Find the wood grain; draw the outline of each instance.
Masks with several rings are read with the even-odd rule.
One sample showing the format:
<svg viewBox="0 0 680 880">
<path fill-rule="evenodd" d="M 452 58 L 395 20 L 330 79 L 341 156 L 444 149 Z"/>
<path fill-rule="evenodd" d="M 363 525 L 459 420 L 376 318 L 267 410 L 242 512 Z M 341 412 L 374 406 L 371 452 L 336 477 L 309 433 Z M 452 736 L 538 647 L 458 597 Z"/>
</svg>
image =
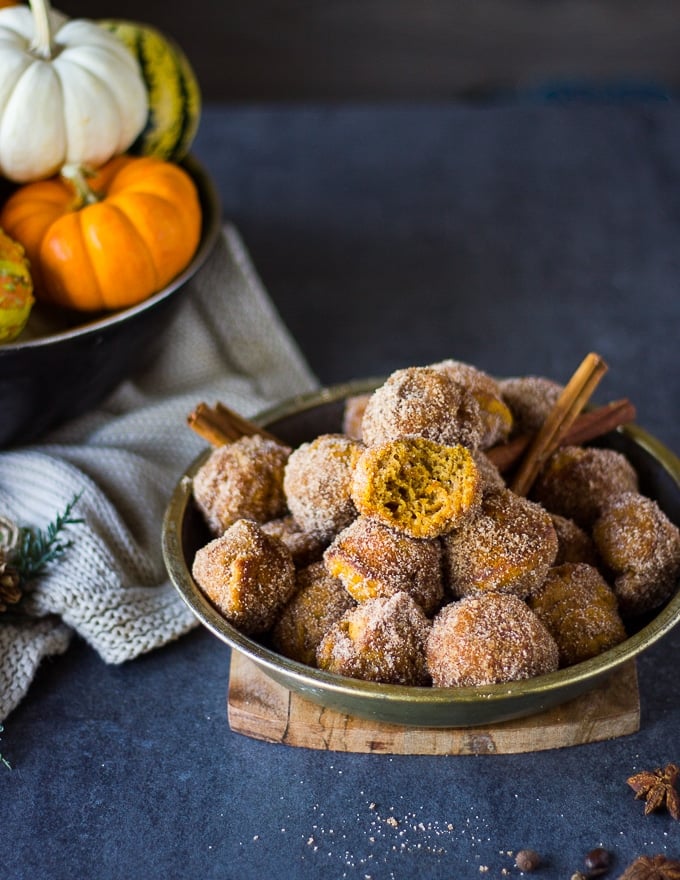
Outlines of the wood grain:
<svg viewBox="0 0 680 880">
<path fill-rule="evenodd" d="M 259 740 L 312 749 L 368 753 L 442 755 L 526 753 L 611 739 L 636 732 L 640 722 L 640 705 L 635 661 L 631 661 L 610 677 L 606 683 L 581 697 L 537 715 L 483 727 L 444 729 L 403 727 L 345 715 L 310 702 L 273 681 L 246 657 L 234 650 L 231 660 L 227 708 L 229 724 L 233 731 Z"/>
</svg>

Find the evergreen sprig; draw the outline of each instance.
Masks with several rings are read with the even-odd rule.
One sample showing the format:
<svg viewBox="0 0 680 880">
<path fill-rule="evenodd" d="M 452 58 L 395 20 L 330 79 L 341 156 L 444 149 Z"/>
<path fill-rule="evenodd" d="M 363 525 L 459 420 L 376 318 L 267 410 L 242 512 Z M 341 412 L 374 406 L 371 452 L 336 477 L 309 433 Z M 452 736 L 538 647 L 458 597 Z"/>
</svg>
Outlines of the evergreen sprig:
<svg viewBox="0 0 680 880">
<path fill-rule="evenodd" d="M 63 541 L 60 536 L 64 529 L 71 525 L 80 524 L 85 521 L 81 518 L 76 518 L 71 514 L 82 493 L 78 493 L 44 530 L 27 527 L 21 529 L 19 545 L 13 557 L 13 562 L 20 575 L 23 582 L 27 582 L 38 576 L 51 563 L 63 555 L 72 545 L 73 541 Z"/>
<path fill-rule="evenodd" d="M 73 544 L 72 540 L 63 541 L 60 534 L 69 526 L 84 523 L 82 518 L 73 516 L 73 509 L 83 493 L 78 493 L 44 530 L 30 527 L 21 527 L 18 546 L 12 555 L 12 563 L 18 572 L 22 582 L 27 582 L 41 574 L 48 565 L 63 555 Z M 12 766 L 0 751 L 0 764 L 11 770 Z M 0 734 L 4 728 L 0 723 Z"/>
<path fill-rule="evenodd" d="M 4 765 L 7 769 L 12 769 L 12 767 L 9 761 L 0 753 L 0 763 Z M 4 729 L 2 725 L 0 723 L 0 733 L 2 733 Z"/>
</svg>

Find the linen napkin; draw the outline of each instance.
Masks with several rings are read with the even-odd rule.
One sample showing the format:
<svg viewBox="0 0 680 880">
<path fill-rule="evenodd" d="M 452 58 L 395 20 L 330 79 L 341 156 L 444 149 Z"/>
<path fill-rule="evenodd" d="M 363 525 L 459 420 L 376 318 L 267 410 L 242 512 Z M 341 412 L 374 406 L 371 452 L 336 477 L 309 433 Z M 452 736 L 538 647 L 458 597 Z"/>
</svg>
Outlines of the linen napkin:
<svg viewBox="0 0 680 880">
<path fill-rule="evenodd" d="M 38 578 L 24 605 L 31 618 L 18 622 L 0 621 L 0 723 L 7 717 L 27 692 L 42 658 L 65 651 L 76 632 L 108 663 L 116 664 L 132 659 L 186 633 L 197 622 L 169 582 L 162 558 L 160 525 L 172 490 L 185 467 L 207 446 L 186 424 L 186 417 L 200 400 L 210 403 L 220 400 L 247 417 L 281 399 L 318 387 L 316 381 L 264 289 L 235 228 L 226 225 L 210 257 L 191 283 L 191 289 L 172 323 L 159 359 L 120 387 L 98 408 L 50 433 L 38 444 L 0 454 L 0 512 L 20 525 L 44 529 L 79 494 L 72 515 L 85 521 L 68 527 L 63 536 L 73 545 Z"/>
</svg>

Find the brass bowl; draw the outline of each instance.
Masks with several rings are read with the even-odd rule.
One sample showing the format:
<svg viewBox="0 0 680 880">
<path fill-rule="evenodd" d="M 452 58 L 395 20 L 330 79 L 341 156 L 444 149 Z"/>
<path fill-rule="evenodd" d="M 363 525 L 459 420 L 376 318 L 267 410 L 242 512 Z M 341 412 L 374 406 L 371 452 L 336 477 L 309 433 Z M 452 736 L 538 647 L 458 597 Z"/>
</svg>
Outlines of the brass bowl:
<svg viewBox="0 0 680 880">
<path fill-rule="evenodd" d="M 402 725 L 422 727 L 471 727 L 537 713 L 587 692 L 669 632 L 680 619 L 680 590 L 652 617 L 641 622 L 640 628 L 622 643 L 596 657 L 561 670 L 526 680 L 480 687 L 438 688 L 375 684 L 321 671 L 284 657 L 233 627 L 208 601 L 191 576 L 191 565 L 196 550 L 211 538 L 192 499 L 192 478 L 211 451 L 207 450 L 195 460 L 180 479 L 168 505 L 163 526 L 163 553 L 168 572 L 181 597 L 204 626 L 228 645 L 242 652 L 275 681 L 308 699 L 344 713 Z M 343 403 L 347 396 L 372 390 L 381 380 L 365 380 L 299 396 L 262 413 L 255 421 L 294 447 L 320 434 L 341 430 Z M 639 426 L 631 425 L 608 436 L 607 444 L 625 453 L 639 472 L 642 492 L 654 498 L 676 523 L 680 510 L 680 459 Z"/>
</svg>

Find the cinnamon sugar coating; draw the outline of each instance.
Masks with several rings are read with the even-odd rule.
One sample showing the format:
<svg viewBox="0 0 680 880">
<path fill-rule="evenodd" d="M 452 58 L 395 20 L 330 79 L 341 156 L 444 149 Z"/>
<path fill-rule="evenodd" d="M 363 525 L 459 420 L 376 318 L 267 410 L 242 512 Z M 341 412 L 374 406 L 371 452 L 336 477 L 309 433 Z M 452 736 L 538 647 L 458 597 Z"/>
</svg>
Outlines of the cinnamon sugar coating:
<svg viewBox="0 0 680 880">
<path fill-rule="evenodd" d="M 351 491 L 354 503 L 358 511 L 412 537 L 428 539 L 444 534 L 462 523 L 478 505 L 481 492 L 479 474 L 471 453 L 463 446 L 446 446 L 421 437 L 410 437 L 367 448 L 358 459 L 354 472 Z"/>
<path fill-rule="evenodd" d="M 550 569 L 545 580 L 538 590 L 528 600 L 529 606 L 549 630 L 558 645 L 561 666 L 568 666 L 596 656 L 624 640 L 627 634 L 619 613 L 617 599 L 614 593 L 597 569 L 590 565 L 566 563 Z"/>
<path fill-rule="evenodd" d="M 355 440 L 362 440 L 362 423 L 365 410 L 371 395 L 370 393 L 364 393 L 347 397 L 344 404 L 342 426 L 342 433 Z"/>
<path fill-rule="evenodd" d="M 600 518 L 593 525 L 593 538 L 604 563 L 614 574 L 613 586 L 623 615 L 638 615 L 657 608 L 673 594 L 680 578 L 680 531 L 653 500 L 634 492 L 627 492 L 612 498 L 603 506 Z"/>
<path fill-rule="evenodd" d="M 367 446 L 379 445 L 406 437 L 416 436 L 425 438 L 441 444 L 454 446 L 459 444 L 475 449 L 479 444 L 484 428 L 478 403 L 473 396 L 464 386 L 450 381 L 443 371 L 427 367 L 410 367 L 393 372 L 384 383 L 373 392 L 366 406 L 361 427 L 363 441 Z"/>
<path fill-rule="evenodd" d="M 345 675 L 374 681 L 407 684 L 479 685 L 529 677 L 590 658 L 626 638 L 622 617 L 650 612 L 669 599 L 680 580 L 680 532 L 652 501 L 640 495 L 635 470 L 622 454 L 600 447 L 562 447 L 545 463 L 528 499 L 512 492 L 484 450 L 513 435 L 539 430 L 563 387 L 539 376 L 497 381 L 472 365 L 450 360 L 396 371 L 374 392 L 346 399 L 341 434 L 324 434 L 294 449 L 260 437 L 247 437 L 214 451 L 194 479 L 194 500 L 217 538 L 197 553 L 193 567 L 196 582 L 225 617 L 247 635 L 264 635 L 280 654 Z"/>
<path fill-rule="evenodd" d="M 558 552 L 553 564 L 555 567 L 564 563 L 584 563 L 597 567 L 599 559 L 595 545 L 589 533 L 576 524 L 573 520 L 554 514 L 550 514 L 558 539 Z"/>
<path fill-rule="evenodd" d="M 481 484 L 481 492 L 485 493 L 506 488 L 506 483 L 504 478 L 499 469 L 482 449 L 472 451 L 472 455 L 478 470 Z"/>
<path fill-rule="evenodd" d="M 558 546 L 557 536 L 549 514 L 539 505 L 506 489 L 484 495 L 480 510 L 471 518 L 442 539 L 445 578 L 453 595 L 459 597 L 487 592 L 512 593 L 524 598 L 540 585 L 554 561 Z"/>
<path fill-rule="evenodd" d="M 499 381 L 501 397 L 512 412 L 513 420 L 512 435 L 537 432 L 542 426 L 563 390 L 563 386 L 552 380 L 538 376 L 523 376 L 503 379 Z"/>
<path fill-rule="evenodd" d="M 303 567 L 321 559 L 327 543 L 317 534 L 302 530 L 294 517 L 290 513 L 280 517 L 261 524 L 265 533 L 282 541 L 290 551 L 294 564 L 298 567 Z"/>
<path fill-rule="evenodd" d="M 507 439 L 511 432 L 513 424 L 513 414 L 502 398 L 500 386 L 497 380 L 487 373 L 470 364 L 451 359 L 447 359 L 430 365 L 434 369 L 440 371 L 453 382 L 463 386 L 473 395 L 479 406 L 483 428 L 478 444 L 483 450 Z"/>
<path fill-rule="evenodd" d="M 283 609 L 271 632 L 272 645 L 277 651 L 285 656 L 311 666 L 316 666 L 316 651 L 326 631 L 356 604 L 339 580 L 328 573 L 322 562 L 317 562 L 298 570 L 296 578 L 296 592 Z"/>
<path fill-rule="evenodd" d="M 604 504 L 612 497 L 623 492 L 638 490 L 638 478 L 634 468 L 623 454 L 611 449 L 595 447 L 564 446 L 553 453 L 547 461 L 538 476 L 530 493 L 532 498 L 542 504 L 550 512 L 572 519 L 583 528 L 590 529 Z"/>
<path fill-rule="evenodd" d="M 291 452 L 289 446 L 255 435 L 215 448 L 193 478 L 192 487 L 194 500 L 213 535 L 219 535 L 240 517 L 262 522 L 280 516 L 286 511 L 286 504 L 283 486 L 284 467 Z"/>
<path fill-rule="evenodd" d="M 326 632 L 317 651 L 317 663 L 319 668 L 342 675 L 374 682 L 419 686 L 430 684 L 425 664 L 425 645 L 431 625 L 421 608 L 405 593 L 396 593 L 392 597 L 372 599 L 362 603 L 348 612 Z"/>
<path fill-rule="evenodd" d="M 265 534 L 255 521 L 242 519 L 234 523 L 223 534 L 196 551 L 191 573 L 199 587 L 227 619 L 242 632 L 248 634 L 261 634 L 269 629 L 295 589 L 295 568 L 289 551 L 282 542 Z"/>
<path fill-rule="evenodd" d="M 354 468 L 363 448 L 359 442 L 340 434 L 323 434 L 311 441 L 298 446 L 289 457 L 285 470 L 283 484 L 289 509 L 302 530 L 313 533 L 328 541 L 353 520 L 357 514 L 351 495 L 351 485 Z"/>
<path fill-rule="evenodd" d="M 386 598 L 398 592 L 405 592 L 419 604 L 428 615 L 434 613 L 442 603 L 443 595 L 441 564 L 441 546 L 438 541 L 412 538 L 365 516 L 360 516 L 337 536 L 324 553 L 324 562 L 328 571 L 341 580 L 349 594 L 359 602 L 374 598 Z"/>
<path fill-rule="evenodd" d="M 465 598 L 445 606 L 434 619 L 426 647 L 426 664 L 435 687 L 457 687 L 480 686 L 529 678 L 554 671 L 558 668 L 558 650 L 556 642 L 543 624 L 522 600 L 515 595 L 490 592 Z"/>
</svg>

